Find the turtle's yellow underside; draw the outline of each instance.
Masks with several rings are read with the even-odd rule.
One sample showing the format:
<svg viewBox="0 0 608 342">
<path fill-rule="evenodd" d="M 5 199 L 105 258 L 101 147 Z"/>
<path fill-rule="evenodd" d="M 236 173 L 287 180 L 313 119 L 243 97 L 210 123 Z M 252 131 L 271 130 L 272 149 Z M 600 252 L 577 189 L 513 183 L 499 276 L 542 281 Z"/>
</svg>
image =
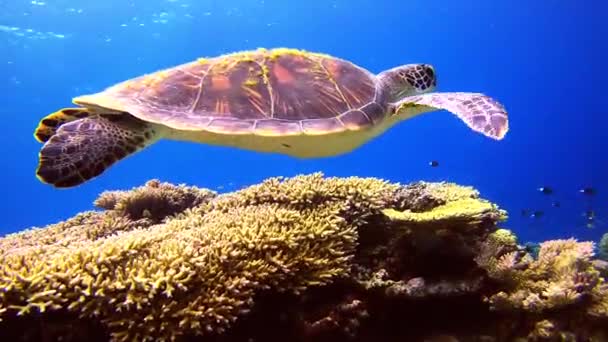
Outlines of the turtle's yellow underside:
<svg viewBox="0 0 608 342">
<path fill-rule="evenodd" d="M 346 130 L 338 132 L 313 134 L 303 134 L 284 136 L 271 136 L 251 134 L 244 134 L 234 135 L 201 131 L 176 130 L 165 126 L 160 127 L 159 131 L 164 133 L 165 138 L 174 140 L 189 141 L 213 145 L 234 147 L 252 151 L 287 154 L 294 157 L 303 158 L 331 157 L 350 152 L 381 134 L 400 121 L 408 117 L 406 114 L 388 118 L 376 125 L 358 130 Z"/>
</svg>

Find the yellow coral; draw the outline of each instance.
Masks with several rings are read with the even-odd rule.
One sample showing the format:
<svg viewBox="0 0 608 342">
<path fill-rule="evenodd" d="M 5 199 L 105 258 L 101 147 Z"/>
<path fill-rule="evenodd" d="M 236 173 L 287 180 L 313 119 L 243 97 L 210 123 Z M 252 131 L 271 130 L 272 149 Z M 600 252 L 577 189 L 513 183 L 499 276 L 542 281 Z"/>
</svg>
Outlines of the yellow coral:
<svg viewBox="0 0 608 342">
<path fill-rule="evenodd" d="M 599 285 L 592 294 L 593 298 L 593 302 L 587 310 L 588 314 L 597 318 L 608 319 L 608 284 L 605 283 L 600 286 Z"/>
<path fill-rule="evenodd" d="M 373 178 L 347 177 L 342 178 L 336 177 L 326 177 L 321 173 L 314 173 L 309 175 L 301 175 L 290 178 L 278 177 L 269 178 L 260 183 L 230 194 L 225 195 L 210 203 L 211 208 L 219 209 L 227 207 L 256 205 L 262 203 L 275 203 L 294 209 L 303 209 L 329 202 L 339 203 L 352 216 L 360 212 L 383 209 L 390 205 L 393 200 L 394 193 L 401 187 L 396 184 L 392 184 L 384 180 Z"/>
<path fill-rule="evenodd" d="M 593 254 L 593 242 L 580 242 L 574 239 L 548 241 L 541 243 L 538 257 L 535 261 L 528 255 L 519 256 L 515 251 L 498 257 L 496 261 L 482 264 L 494 278 L 504 280 L 511 279 L 513 287 L 509 292 L 503 292 L 490 296 L 489 301 L 495 307 L 500 309 L 509 308 L 517 308 L 535 312 L 541 312 L 548 309 L 558 308 L 577 303 L 585 295 L 593 295 L 601 291 L 603 284 L 603 279 L 599 277 L 599 272 L 593 268 L 590 258 Z"/>
<path fill-rule="evenodd" d="M 27 270 L 20 267 L 24 261 L 20 256 L 6 255 L 2 260 L 4 267 L 0 275 L 0 286 L 8 290 L 0 295 L 3 308 L 27 313 L 62 308 L 77 313 L 82 317 L 100 317 L 120 339 L 142 338 L 152 333 L 154 340 L 172 338 L 181 332 L 200 333 L 207 330 L 221 331 L 238 317 L 249 310 L 256 290 L 269 289 L 299 291 L 309 286 L 323 284 L 346 273 L 356 239 L 355 230 L 344 225 L 344 221 L 334 215 L 335 208 L 327 207 L 319 210 L 300 212 L 281 208 L 277 205 L 261 205 L 223 212 L 213 211 L 204 216 L 192 215 L 152 229 L 143 229 L 109 237 L 79 248 L 69 249 L 50 255 L 43 261 L 32 256 L 26 261 L 30 265 Z M 165 331 L 152 331 L 154 322 L 162 322 L 171 328 Z M 27 302 L 10 303 L 18 292 L 28 297 Z M 172 300 L 176 296 L 180 298 L 179 303 Z"/>
<path fill-rule="evenodd" d="M 114 230 L 110 236 L 102 227 L 87 236 L 80 227 L 68 245 L 55 246 L 59 238 L 48 238 L 47 233 L 56 234 L 55 229 L 38 231 L 27 240 L 16 235 L 3 241 L 6 246 L 0 260 L 0 287 L 6 290 L 0 294 L 0 317 L 17 313 L 23 315 L 52 310 L 66 310 L 84 318 L 98 318 L 112 334 L 114 340 L 170 340 L 182 334 L 203 334 L 210 331 L 221 332 L 252 307 L 255 293 L 265 290 L 299 292 L 311 286 L 323 285 L 348 273 L 357 242 L 357 215 L 364 216 L 386 205 L 398 186 L 377 179 L 345 178 L 323 178 L 322 173 L 285 179 L 276 178 L 235 193 L 223 195 L 208 203 L 189 200 L 198 196 L 186 196 L 188 205 L 201 204 L 176 215 L 163 224 Z M 129 216 L 141 216 L 142 208 L 149 208 L 152 217 L 164 216 L 166 212 L 158 203 L 182 203 L 184 188 L 176 189 L 153 180 L 145 186 L 128 192 L 106 193 L 96 202 L 110 211 L 90 215 L 96 220 L 109 220 L 117 225 L 122 224 L 118 214 Z M 186 194 L 198 193 L 189 189 Z"/>
<path fill-rule="evenodd" d="M 85 213 L 63 223 L 11 235 L 0 241 L 0 319 L 25 320 L 44 314 L 95 321 L 116 341 L 160 341 L 224 331 L 249 312 L 266 291 L 300 293 L 312 287 L 334 283 L 335 287 L 355 286 L 358 294 L 373 294 L 374 306 L 385 300 L 377 289 L 388 286 L 385 294 L 409 291 L 419 296 L 486 293 L 493 308 L 539 312 L 578 303 L 583 296 L 589 298 L 588 315 L 601 318 L 608 317 L 607 288 L 589 264 L 591 244 L 567 240 L 542 244 L 539 260 L 535 260 L 521 251 L 513 234 L 505 229 L 495 230 L 494 222 L 507 216 L 494 205 L 481 199 L 473 189 L 446 183 L 420 183 L 404 186 L 373 178 L 336 178 L 317 173 L 289 178 L 276 177 L 234 193 L 217 195 L 206 190 L 154 181 L 129 191 L 105 192 L 95 203 L 106 211 Z M 472 253 L 479 253 L 476 260 L 494 279 L 489 280 L 471 261 Z M 441 228 L 442 234 L 435 230 L 394 229 L 421 223 L 420 227 Z M 441 269 L 451 271 L 446 280 L 432 272 L 444 262 Z M 540 337 L 548 334 L 550 326 L 540 322 L 537 328 Z M 469 227 L 452 235 L 451 228 Z M 477 296 L 464 296 L 473 302 Z M 334 286 L 327 290 L 335 296 Z"/>
<path fill-rule="evenodd" d="M 494 243 L 501 245 L 508 245 L 513 246 L 517 245 L 517 238 L 513 233 L 512 231 L 502 228 L 504 229 L 499 229 L 494 232 L 490 234 L 489 239 L 494 240 Z"/>
<path fill-rule="evenodd" d="M 426 189 L 432 196 L 443 199 L 447 202 L 451 202 L 463 199 L 479 198 L 479 192 L 475 188 L 468 186 L 463 186 L 448 182 L 440 182 L 436 183 L 425 183 Z"/>
<path fill-rule="evenodd" d="M 534 330 L 529 336 L 531 338 L 539 338 L 546 339 L 550 338 L 555 337 L 556 331 L 557 330 L 553 322 L 552 322 L 548 320 L 543 320 L 536 323 Z"/>
<path fill-rule="evenodd" d="M 145 224 L 145 222 L 128 220 L 127 218 L 92 211 L 88 211 L 77 215 L 69 220 L 39 228 L 35 227 L 21 232 L 7 235 L 0 240 L 0 257 L 22 255 L 36 255 L 38 258 L 48 254 L 52 254 L 57 251 L 66 249 L 68 247 L 73 248 L 87 244 L 92 240 L 115 233 L 132 229 Z"/>
<path fill-rule="evenodd" d="M 504 229 L 498 229 L 487 236 L 475 258 L 478 265 L 485 269 L 491 278 L 507 283 L 519 282 L 519 275 L 516 270 L 524 267 L 532 261 L 529 255 L 522 255 L 517 245 L 517 238 L 510 230 Z"/>
<path fill-rule="evenodd" d="M 453 221 L 466 220 L 475 223 L 486 214 L 498 212 L 503 219 L 502 214 L 495 205 L 487 201 L 473 198 L 462 198 L 451 201 L 425 212 L 399 211 L 392 209 L 386 209 L 382 212 L 392 220 L 403 221 L 415 223 L 423 223 L 427 222 L 440 223 L 443 221 Z"/>
<path fill-rule="evenodd" d="M 205 189 L 201 189 L 194 187 L 190 187 L 183 185 L 175 185 L 157 180 L 149 180 L 144 186 L 135 188 L 128 191 L 105 191 L 94 202 L 95 206 L 108 210 L 116 211 L 119 215 L 123 215 L 132 219 L 148 218 L 155 222 L 159 222 L 167 217 L 174 215 L 188 208 L 194 207 L 203 204 L 215 197 L 218 193 Z"/>
</svg>

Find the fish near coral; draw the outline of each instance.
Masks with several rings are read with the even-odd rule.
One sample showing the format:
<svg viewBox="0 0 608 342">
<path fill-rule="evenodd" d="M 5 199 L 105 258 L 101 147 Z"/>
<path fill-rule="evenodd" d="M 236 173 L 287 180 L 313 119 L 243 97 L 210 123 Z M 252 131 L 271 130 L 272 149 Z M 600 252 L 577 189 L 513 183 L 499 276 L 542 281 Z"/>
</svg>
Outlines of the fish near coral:
<svg viewBox="0 0 608 342">
<path fill-rule="evenodd" d="M 299 158 L 320 158 L 348 153 L 383 133 L 397 123 L 427 112 L 446 110 L 454 114 L 473 130 L 494 139 L 501 140 L 509 130 L 507 113 L 502 104 L 485 94 L 464 92 L 433 92 L 437 82 L 434 68 L 427 64 L 407 64 L 384 71 L 376 75 L 348 61 L 328 55 L 292 49 L 280 49 L 245 51 L 187 63 L 119 83 L 98 93 L 76 97 L 72 101 L 81 107 L 62 109 L 43 118 L 34 133 L 36 139 L 44 144 L 40 152 L 36 174 L 40 181 L 63 188 L 76 186 L 100 175 L 113 164 L 163 138 L 234 147 L 262 152 L 283 154 Z"/>
</svg>

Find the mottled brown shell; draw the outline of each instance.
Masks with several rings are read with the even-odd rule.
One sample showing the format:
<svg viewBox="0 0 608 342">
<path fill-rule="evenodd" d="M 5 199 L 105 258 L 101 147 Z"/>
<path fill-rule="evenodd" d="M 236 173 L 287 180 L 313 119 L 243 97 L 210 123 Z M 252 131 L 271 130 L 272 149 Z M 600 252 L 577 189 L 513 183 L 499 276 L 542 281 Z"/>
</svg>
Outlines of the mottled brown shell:
<svg viewBox="0 0 608 342">
<path fill-rule="evenodd" d="M 348 130 L 357 130 L 378 122 L 384 117 L 385 111 L 382 94 L 377 94 L 376 77 L 369 72 L 347 61 L 325 55 L 290 49 L 260 49 L 200 60 L 123 82 L 100 93 L 75 99 L 76 103 L 93 104 L 127 112 L 144 120 L 163 124 L 177 129 L 194 130 L 205 130 L 220 133 L 238 134 L 243 133 L 267 135 L 318 134 Z"/>
</svg>

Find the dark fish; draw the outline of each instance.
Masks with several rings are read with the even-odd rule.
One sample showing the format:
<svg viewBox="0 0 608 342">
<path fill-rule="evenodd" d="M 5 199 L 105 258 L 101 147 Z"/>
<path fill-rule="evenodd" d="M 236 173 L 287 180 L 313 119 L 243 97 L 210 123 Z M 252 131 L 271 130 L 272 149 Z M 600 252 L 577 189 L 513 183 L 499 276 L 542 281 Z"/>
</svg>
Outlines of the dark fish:
<svg viewBox="0 0 608 342">
<path fill-rule="evenodd" d="M 434 167 L 435 167 L 439 166 L 439 162 L 435 160 L 429 162 L 429 166 Z"/>
<path fill-rule="evenodd" d="M 538 188 L 538 191 L 544 194 L 549 195 L 553 193 L 553 189 L 552 188 L 543 186 Z"/>
<path fill-rule="evenodd" d="M 588 221 L 592 221 L 594 220 L 596 215 L 594 210 L 589 210 L 585 211 L 584 215 Z"/>
<path fill-rule="evenodd" d="M 586 218 L 586 222 L 585 224 L 586 228 L 590 229 L 595 227 L 595 212 L 592 210 L 588 210 L 584 212 L 585 220 Z"/>
<path fill-rule="evenodd" d="M 558 208 L 561 207 L 561 203 L 559 201 L 555 201 L 553 202 L 552 203 L 552 207 Z"/>
<path fill-rule="evenodd" d="M 579 192 L 585 195 L 589 195 L 592 196 L 596 194 L 596 192 L 594 188 L 590 187 L 586 187 L 579 189 Z"/>
<path fill-rule="evenodd" d="M 523 245 L 524 250 L 528 252 L 530 254 L 535 258 L 537 258 L 539 253 L 540 247 L 539 243 L 527 242 Z"/>
<path fill-rule="evenodd" d="M 598 223 L 604 224 L 601 219 L 600 222 L 597 221 L 599 220 L 596 218 L 596 214 L 594 210 L 588 210 L 583 213 L 583 214 L 586 220 L 585 226 L 590 229 L 595 228 L 597 223 Z"/>
<path fill-rule="evenodd" d="M 530 218 L 532 218 L 536 219 L 541 217 L 545 214 L 544 213 L 543 211 L 534 211 L 530 216 Z"/>
</svg>

